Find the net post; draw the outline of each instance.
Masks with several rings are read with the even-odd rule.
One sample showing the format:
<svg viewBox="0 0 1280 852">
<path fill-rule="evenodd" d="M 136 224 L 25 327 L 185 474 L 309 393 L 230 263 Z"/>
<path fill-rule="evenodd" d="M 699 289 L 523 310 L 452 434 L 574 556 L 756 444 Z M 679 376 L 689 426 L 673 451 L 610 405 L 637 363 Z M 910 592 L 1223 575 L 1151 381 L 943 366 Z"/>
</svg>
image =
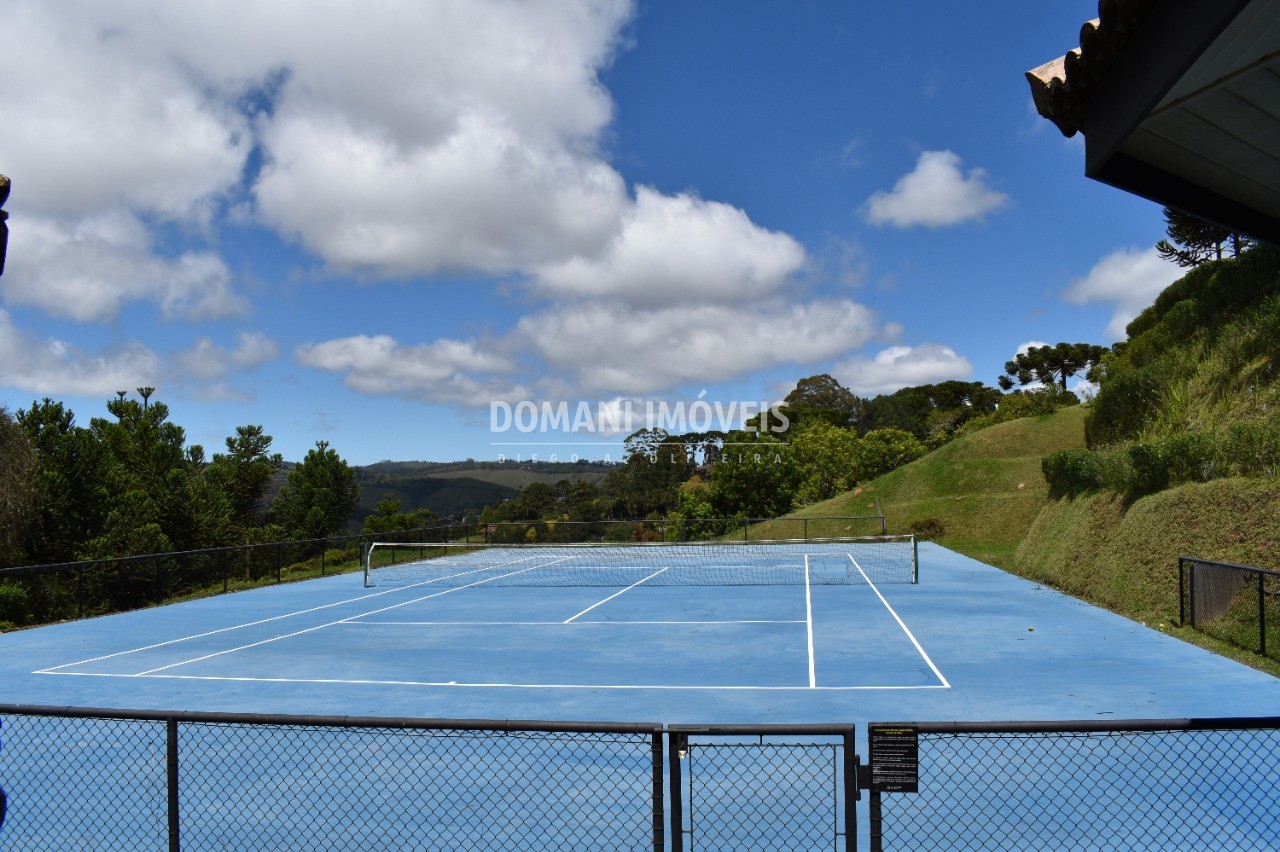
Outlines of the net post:
<svg viewBox="0 0 1280 852">
<path fill-rule="evenodd" d="M 918 584 L 919 576 L 918 545 L 918 538 L 913 534 L 911 535 L 912 557 L 912 575 L 911 584 Z"/>
<path fill-rule="evenodd" d="M 367 589 L 372 586 L 371 578 L 372 542 L 362 542 L 361 548 L 362 554 L 362 561 L 364 565 L 364 585 Z"/>
</svg>

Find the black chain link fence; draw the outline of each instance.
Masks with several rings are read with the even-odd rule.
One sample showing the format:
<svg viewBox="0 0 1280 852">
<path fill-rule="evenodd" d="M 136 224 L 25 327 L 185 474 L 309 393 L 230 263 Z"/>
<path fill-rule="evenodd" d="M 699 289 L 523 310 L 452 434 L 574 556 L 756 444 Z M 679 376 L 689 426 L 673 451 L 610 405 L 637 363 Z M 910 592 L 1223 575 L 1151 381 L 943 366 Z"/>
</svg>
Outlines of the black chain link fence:
<svg viewBox="0 0 1280 852">
<path fill-rule="evenodd" d="M 1209 635 L 1275 660 L 1280 660 L 1280 572 L 1244 565 L 1187 557 L 1179 557 L 1179 604 L 1180 622 L 1191 626 Z"/>
<path fill-rule="evenodd" d="M 0 705 L 0 784 L 8 793 L 8 815 L 0 829 L 0 850 L 356 849 L 541 850 L 857 850 L 857 793 L 879 776 L 855 755 L 853 726 L 672 726 L 173 713 Z M 930 723 L 891 726 L 918 739 L 917 793 L 872 789 L 869 808 L 871 850 L 1275 850 L 1280 842 L 1280 718 L 1116 722 Z"/>
<path fill-rule="evenodd" d="M 1085 723 L 919 724 L 919 792 L 893 793 L 871 791 L 871 850 L 993 850 L 1280 850 L 1280 718 L 1266 719 Z"/>
<path fill-rule="evenodd" d="M 631 850 L 664 848 L 662 732 L 659 726 L 246 716 L 230 714 L 177 714 L 1 707 L 0 783 L 9 795 L 9 814 L 0 833 L 0 850 L 157 850 L 166 849 L 379 850 L 427 849 L 454 850 Z"/>
</svg>

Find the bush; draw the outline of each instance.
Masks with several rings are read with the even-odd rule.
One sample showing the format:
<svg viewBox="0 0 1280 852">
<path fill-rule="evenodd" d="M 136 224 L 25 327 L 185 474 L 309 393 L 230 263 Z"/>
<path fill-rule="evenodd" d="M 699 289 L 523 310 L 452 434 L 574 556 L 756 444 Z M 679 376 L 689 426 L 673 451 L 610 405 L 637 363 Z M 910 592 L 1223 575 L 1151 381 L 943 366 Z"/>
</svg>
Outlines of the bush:
<svg viewBox="0 0 1280 852">
<path fill-rule="evenodd" d="M 1164 440 L 1161 445 L 1162 461 L 1166 469 L 1166 479 L 1171 484 L 1196 481 L 1202 482 L 1212 478 L 1215 465 L 1215 451 L 1213 439 L 1206 433 L 1189 432 L 1174 435 Z"/>
<path fill-rule="evenodd" d="M 20 626 L 27 623 L 30 618 L 30 608 L 26 589 L 15 583 L 0 583 L 0 623 L 7 623 L 13 626 Z"/>
<path fill-rule="evenodd" d="M 1083 449 L 1057 451 L 1042 460 L 1042 469 L 1050 491 L 1050 496 L 1054 498 L 1073 497 L 1101 489 L 1104 484 L 1102 459 L 1097 452 Z"/>
<path fill-rule="evenodd" d="M 1253 419 L 1233 422 L 1220 439 L 1217 449 L 1217 460 L 1226 472 L 1237 475 L 1271 476 L 1280 475 L 1280 424 L 1273 420 Z"/>
<path fill-rule="evenodd" d="M 908 527 L 908 531 L 921 540 L 935 541 L 945 535 L 945 526 L 943 521 L 935 516 L 913 522 Z"/>
</svg>

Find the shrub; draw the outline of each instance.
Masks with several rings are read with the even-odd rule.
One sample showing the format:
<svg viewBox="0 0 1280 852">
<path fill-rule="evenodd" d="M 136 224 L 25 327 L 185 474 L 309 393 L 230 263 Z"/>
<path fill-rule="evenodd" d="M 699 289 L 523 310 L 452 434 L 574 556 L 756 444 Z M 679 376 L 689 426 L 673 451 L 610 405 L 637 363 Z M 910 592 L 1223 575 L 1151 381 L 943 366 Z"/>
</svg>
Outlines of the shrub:
<svg viewBox="0 0 1280 852">
<path fill-rule="evenodd" d="M 941 538 L 945 533 L 945 526 L 942 520 L 936 517 L 932 517 L 912 522 L 908 527 L 909 532 L 915 535 L 919 540 L 935 540 Z"/>
<path fill-rule="evenodd" d="M 1239 421 L 1231 424 L 1219 440 L 1217 451 L 1217 461 L 1229 473 L 1239 475 L 1253 475 L 1272 476 L 1280 474 L 1280 424 L 1273 420 L 1252 419 Z"/>
<path fill-rule="evenodd" d="M 1212 477 L 1214 469 L 1215 453 L 1213 440 L 1208 434 L 1196 432 L 1175 434 L 1161 442 L 1161 459 L 1166 471 L 1166 481 L 1171 484 L 1194 481 L 1206 481 Z"/>
<path fill-rule="evenodd" d="M 1096 452 L 1084 449 L 1061 450 L 1042 459 L 1042 469 L 1052 497 L 1072 497 L 1102 489 L 1104 482 L 1101 456 Z"/>
<path fill-rule="evenodd" d="M 29 603 L 26 589 L 15 583 L 0 583 L 0 623 L 8 623 L 14 626 L 19 626 L 25 624 L 29 621 L 30 613 Z"/>
<path fill-rule="evenodd" d="M 1169 472 L 1161 444 L 1157 442 L 1138 442 L 1127 447 L 1130 475 L 1124 492 L 1133 496 L 1155 493 L 1169 486 Z"/>
</svg>

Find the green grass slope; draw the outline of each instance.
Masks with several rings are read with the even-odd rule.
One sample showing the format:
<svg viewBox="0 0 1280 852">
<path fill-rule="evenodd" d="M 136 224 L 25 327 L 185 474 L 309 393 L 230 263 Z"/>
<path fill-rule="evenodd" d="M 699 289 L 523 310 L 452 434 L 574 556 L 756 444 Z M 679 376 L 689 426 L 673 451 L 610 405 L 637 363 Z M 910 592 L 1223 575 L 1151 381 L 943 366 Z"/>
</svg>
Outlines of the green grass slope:
<svg viewBox="0 0 1280 852">
<path fill-rule="evenodd" d="M 1182 485 L 1126 504 L 1117 494 L 1103 493 L 1048 502 L 1016 551 L 1013 570 L 1017 573 L 1270 672 L 1280 675 L 1280 648 L 1269 641 L 1271 661 L 1225 646 L 1178 623 L 1177 558 L 1184 555 L 1280 570 L 1280 557 L 1275 544 L 1280 538 L 1280 479 L 1231 478 Z M 1277 625 L 1268 625 L 1269 636 Z"/>
<path fill-rule="evenodd" d="M 878 497 L 890 532 L 918 532 L 968 556 L 1005 568 L 1013 568 L 1015 551 L 1045 505 L 1049 495 L 1041 469 L 1041 458 L 1054 451 L 1084 447 L 1084 406 L 1074 406 L 1046 415 L 1010 421 L 962 436 L 914 462 L 878 478 L 861 489 L 797 510 L 793 517 L 869 515 Z"/>
</svg>

